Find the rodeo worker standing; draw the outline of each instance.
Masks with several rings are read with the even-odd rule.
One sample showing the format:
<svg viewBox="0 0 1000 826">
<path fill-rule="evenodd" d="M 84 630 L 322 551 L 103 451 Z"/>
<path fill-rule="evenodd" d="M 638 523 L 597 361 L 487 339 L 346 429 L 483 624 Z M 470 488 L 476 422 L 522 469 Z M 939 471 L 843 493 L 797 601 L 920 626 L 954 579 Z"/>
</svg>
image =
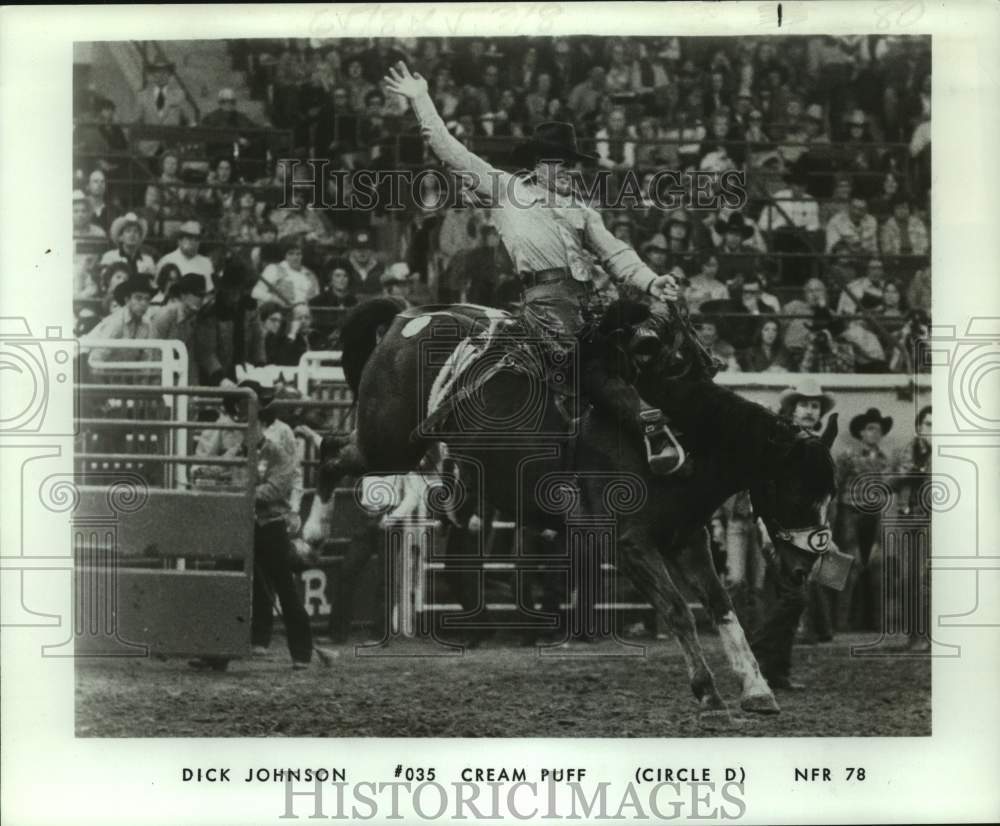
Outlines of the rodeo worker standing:
<svg viewBox="0 0 1000 826">
<path fill-rule="evenodd" d="M 405 64 L 398 61 L 385 79 L 386 89 L 407 99 L 433 152 L 451 171 L 471 178 L 476 192 L 487 197 L 498 196 L 491 215 L 522 284 L 523 318 L 551 340 L 551 347 L 564 353 L 571 351 L 594 299 L 592 273 L 583 250 L 593 253 L 602 267 L 617 281 L 627 283 L 663 301 L 677 301 L 678 285 L 670 274 L 657 275 L 644 264 L 635 251 L 607 230 L 598 212 L 584 205 L 573 193 L 572 170 L 579 161 L 594 160 L 578 151 L 572 124 L 557 122 L 540 123 L 532 139 L 518 150 L 534 168 L 531 174 L 521 178 L 494 168 L 471 152 L 449 133 L 429 94 L 426 80 L 419 74 L 411 74 Z M 615 387 L 618 398 L 609 400 L 610 390 L 602 386 L 586 386 L 586 396 L 622 413 L 625 422 L 633 422 L 641 434 L 649 435 L 649 421 L 659 421 L 657 427 L 666 439 L 646 438 L 647 458 L 653 471 L 667 474 L 676 470 L 682 458 L 658 413 L 642 415 L 637 392 Z"/>
<path fill-rule="evenodd" d="M 308 669 L 312 658 L 313 642 L 308 615 L 295 587 L 291 564 L 293 552 L 288 531 L 288 521 L 292 513 L 291 503 L 298 475 L 298 461 L 295 437 L 290 427 L 278 418 L 271 404 L 275 392 L 253 381 L 242 381 L 239 386 L 252 389 L 257 396 L 259 404 L 258 429 L 246 436 L 258 442 L 258 472 L 255 493 L 254 564 L 251 640 L 255 654 L 264 653 L 270 642 L 273 620 L 274 597 L 279 599 L 293 670 Z M 191 661 L 192 668 L 224 670 L 229 661 L 219 658 L 204 658 Z"/>
</svg>

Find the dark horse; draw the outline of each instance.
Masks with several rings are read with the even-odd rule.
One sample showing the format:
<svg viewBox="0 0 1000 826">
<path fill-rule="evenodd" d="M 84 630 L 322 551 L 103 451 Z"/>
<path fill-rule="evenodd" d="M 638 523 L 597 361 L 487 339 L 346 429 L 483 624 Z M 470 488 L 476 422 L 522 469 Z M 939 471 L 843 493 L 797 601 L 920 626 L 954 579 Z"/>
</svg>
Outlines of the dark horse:
<svg viewBox="0 0 1000 826">
<path fill-rule="evenodd" d="M 712 564 L 706 526 L 717 507 L 733 493 L 747 489 L 786 568 L 804 578 L 812 562 L 805 538 L 827 531 L 826 508 L 834 492 L 834 472 L 828 449 L 837 433 L 833 418 L 821 437 L 810 436 L 759 405 L 713 383 L 706 370 L 677 367 L 699 363 L 671 319 L 640 302 L 620 299 L 582 339 L 580 372 L 633 382 L 644 399 L 666 411 L 686 439 L 692 467 L 685 476 L 656 477 L 648 472 L 642 441 L 623 427 L 624 411 L 597 405 L 571 429 L 548 380 L 511 362 L 479 358 L 448 388 L 444 377 L 460 362 L 470 339 L 484 339 L 504 322 L 483 317 L 483 307 L 418 308 L 402 314 L 392 300 L 374 300 L 353 310 L 342 328 L 343 366 L 357 403 L 357 427 L 348 444 L 326 442 L 316 499 L 325 504 L 343 475 L 406 473 L 417 468 L 436 444 L 444 443 L 456 459 L 464 490 L 473 491 L 451 513 L 453 523 L 464 526 L 472 515 L 491 513 L 493 507 L 516 516 L 517 523 L 562 531 L 566 514 L 552 480 L 573 478 L 585 513 L 607 499 L 608 479 L 624 479 L 633 488 L 626 513 L 617 513 L 617 564 L 677 635 L 687 662 L 692 689 L 703 711 L 726 710 L 696 635 L 693 616 L 678 586 L 685 582 L 698 594 L 718 628 L 729 663 L 741 681 L 741 708 L 767 714 L 779 710 Z M 460 398 L 433 433 L 422 433 L 420 424 L 450 398 Z M 487 349 L 504 356 L 503 344 Z"/>
</svg>

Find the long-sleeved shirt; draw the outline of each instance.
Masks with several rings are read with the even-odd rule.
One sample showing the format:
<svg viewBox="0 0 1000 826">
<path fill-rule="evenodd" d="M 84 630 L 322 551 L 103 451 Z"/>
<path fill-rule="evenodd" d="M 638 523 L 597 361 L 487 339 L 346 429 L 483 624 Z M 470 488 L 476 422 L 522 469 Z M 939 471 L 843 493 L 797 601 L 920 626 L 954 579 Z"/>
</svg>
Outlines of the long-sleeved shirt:
<svg viewBox="0 0 1000 826">
<path fill-rule="evenodd" d="M 84 337 L 85 340 L 122 340 L 126 339 L 145 340 L 154 338 L 154 331 L 146 316 L 137 318 L 132 315 L 127 307 L 121 307 L 105 318 Z M 150 350 L 113 349 L 95 348 L 90 353 L 90 362 L 92 366 L 99 362 L 112 360 L 119 361 L 139 361 L 150 360 Z"/>
<path fill-rule="evenodd" d="M 874 255 L 878 253 L 877 240 L 878 229 L 876 219 L 870 215 L 865 215 L 856 225 L 850 218 L 845 210 L 834 215 L 826 226 L 826 252 L 832 251 L 838 242 L 843 239 L 859 244 L 864 252 Z"/>
<path fill-rule="evenodd" d="M 296 441 L 292 429 L 280 419 L 276 419 L 263 432 L 263 439 L 258 449 L 258 479 L 255 495 L 257 523 L 261 525 L 287 517 L 292 510 L 292 500 L 301 489 L 301 469 L 299 465 Z"/>
<path fill-rule="evenodd" d="M 595 254 L 601 265 L 615 279 L 647 291 L 656 277 L 628 244 L 616 238 L 607 230 L 599 213 L 573 197 L 554 195 L 529 178 L 518 177 L 495 168 L 471 152 L 450 134 L 427 94 L 413 100 L 413 107 L 432 151 L 449 169 L 468 178 L 475 191 L 494 200 L 493 220 L 517 271 L 521 273 L 568 267 L 575 280 L 587 282 L 592 279 L 591 268 L 583 254 L 584 247 Z"/>
<path fill-rule="evenodd" d="M 819 209 L 816 199 L 806 196 L 795 198 L 791 189 L 784 189 L 777 192 L 773 196 L 778 206 L 770 205 L 766 206 L 762 212 L 758 224 L 761 230 L 774 230 L 787 225 L 786 214 L 792 225 L 811 231 L 820 230 Z"/>
</svg>

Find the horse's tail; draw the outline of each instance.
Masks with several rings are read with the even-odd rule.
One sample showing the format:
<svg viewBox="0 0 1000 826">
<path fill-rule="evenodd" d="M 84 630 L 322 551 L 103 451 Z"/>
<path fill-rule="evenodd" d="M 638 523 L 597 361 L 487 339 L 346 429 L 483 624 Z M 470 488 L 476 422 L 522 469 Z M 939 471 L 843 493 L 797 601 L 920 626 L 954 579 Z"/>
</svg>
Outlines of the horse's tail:
<svg viewBox="0 0 1000 826">
<path fill-rule="evenodd" d="M 342 365 L 346 379 L 355 398 L 357 398 L 362 372 L 378 342 L 381 328 L 386 327 L 399 312 L 405 308 L 405 303 L 393 298 L 376 298 L 360 304 L 349 313 L 345 319 L 340 331 L 340 340 L 342 348 Z"/>
</svg>

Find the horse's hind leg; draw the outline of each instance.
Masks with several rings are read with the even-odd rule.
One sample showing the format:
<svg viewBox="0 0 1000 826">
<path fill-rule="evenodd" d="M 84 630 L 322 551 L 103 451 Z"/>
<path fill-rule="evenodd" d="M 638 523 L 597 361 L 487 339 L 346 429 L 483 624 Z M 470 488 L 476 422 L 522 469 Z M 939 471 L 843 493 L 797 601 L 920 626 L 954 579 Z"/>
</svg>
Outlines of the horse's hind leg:
<svg viewBox="0 0 1000 826">
<path fill-rule="evenodd" d="M 713 564 L 707 529 L 699 528 L 691 533 L 681 550 L 679 561 L 676 556 L 667 557 L 667 568 L 675 577 L 690 584 L 698 594 L 719 632 L 723 648 L 731 667 L 740 680 L 742 693 L 740 706 L 745 711 L 768 714 L 780 711 L 772 692 L 760 671 L 756 658 L 751 650 L 728 593 L 720 581 Z"/>
<path fill-rule="evenodd" d="M 627 529 L 619 539 L 619 562 L 623 571 L 675 633 L 687 664 L 691 688 L 703 712 L 727 711 L 726 706 L 718 692 L 714 679 L 697 636 L 694 617 L 686 600 L 674 583 L 652 538 L 647 536 L 636 537 Z"/>
</svg>

